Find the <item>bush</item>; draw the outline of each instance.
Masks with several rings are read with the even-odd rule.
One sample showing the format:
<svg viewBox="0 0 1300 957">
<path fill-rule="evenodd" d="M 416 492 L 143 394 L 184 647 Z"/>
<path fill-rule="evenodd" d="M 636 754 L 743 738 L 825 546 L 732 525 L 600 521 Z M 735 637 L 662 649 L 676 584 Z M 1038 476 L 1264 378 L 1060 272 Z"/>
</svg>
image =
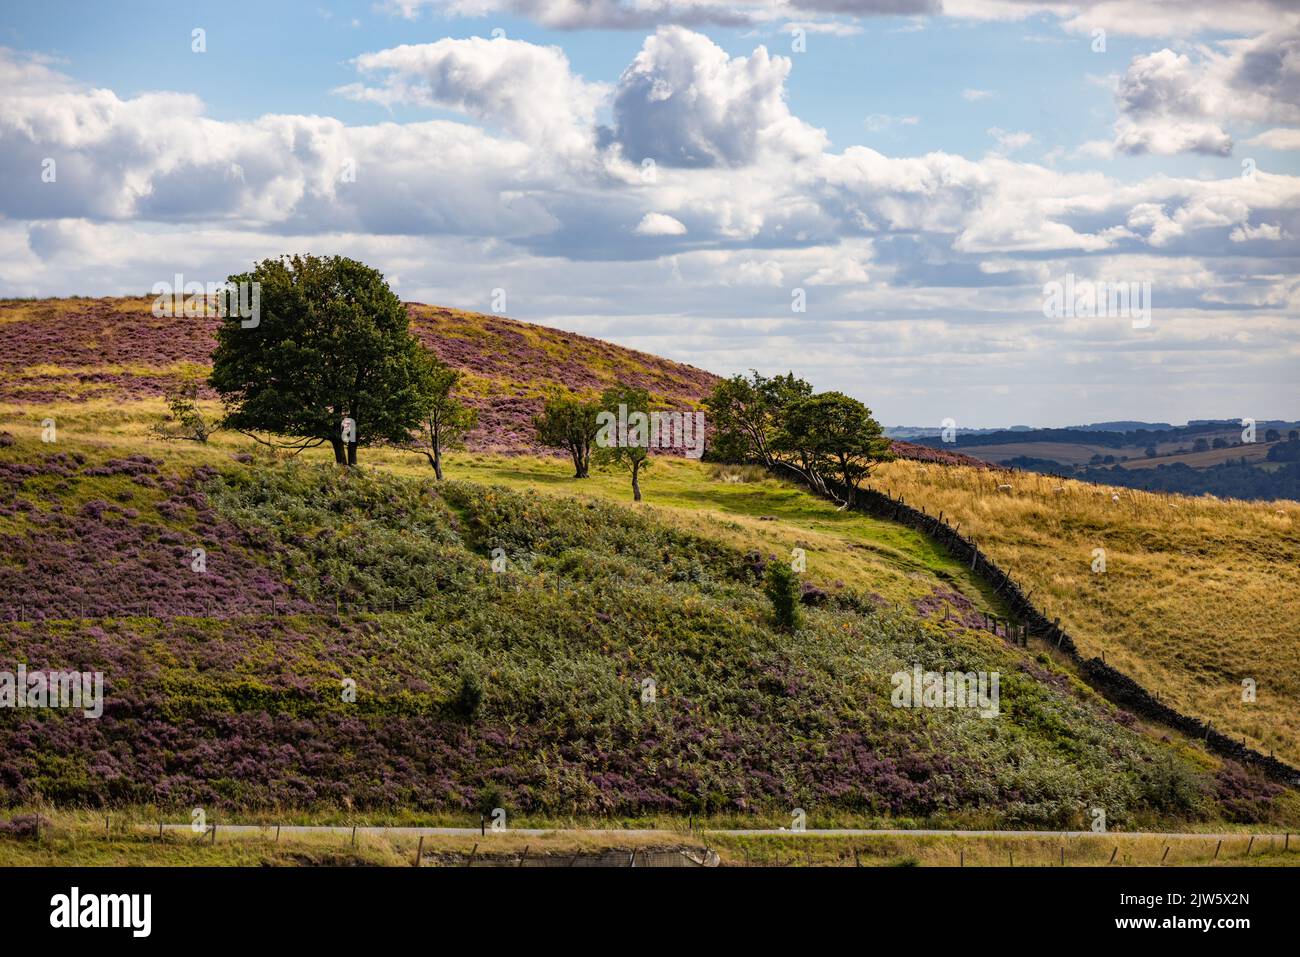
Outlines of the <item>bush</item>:
<svg viewBox="0 0 1300 957">
<path fill-rule="evenodd" d="M 481 680 L 476 670 L 468 666 L 463 666 L 459 678 L 459 686 L 454 703 L 454 711 L 459 717 L 468 722 L 473 721 L 478 715 L 481 705 L 483 694 Z"/>
<path fill-rule="evenodd" d="M 764 588 L 765 593 L 772 603 L 775 622 L 780 629 L 793 632 L 799 625 L 799 612 L 798 607 L 801 596 L 801 586 L 798 577 L 787 563 L 777 560 L 768 563 L 765 575 Z"/>
</svg>

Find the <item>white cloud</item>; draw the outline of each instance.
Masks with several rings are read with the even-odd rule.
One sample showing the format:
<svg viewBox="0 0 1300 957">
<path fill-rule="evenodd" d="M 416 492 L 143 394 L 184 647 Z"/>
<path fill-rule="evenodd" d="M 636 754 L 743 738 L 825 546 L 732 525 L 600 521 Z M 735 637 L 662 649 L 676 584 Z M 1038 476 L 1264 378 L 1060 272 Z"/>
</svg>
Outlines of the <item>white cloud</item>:
<svg viewBox="0 0 1300 957">
<path fill-rule="evenodd" d="M 1020 150 L 1029 145 L 1034 139 L 1033 135 L 1024 131 L 1007 131 L 997 127 L 991 127 L 986 131 L 988 135 L 995 139 L 997 146 L 997 153 L 1006 154 Z"/>
<path fill-rule="evenodd" d="M 963 99 L 969 102 L 975 102 L 993 97 L 997 94 L 988 90 L 973 88 L 967 88 L 962 91 L 961 95 Z"/>
<path fill-rule="evenodd" d="M 1300 123 L 1300 26 L 1289 24 L 1248 40 L 1224 41 L 1212 47 L 1195 47 L 1194 54 L 1178 53 L 1168 48 L 1133 58 L 1116 87 L 1116 102 L 1120 115 L 1116 125 L 1116 147 L 1124 152 L 1165 154 L 1192 152 L 1214 155 L 1231 155 L 1233 139 L 1222 127 L 1227 123 Z"/>
<path fill-rule="evenodd" d="M 1232 242 L 1242 242 L 1256 240 L 1279 240 L 1284 237 L 1281 227 L 1277 224 L 1263 223 L 1257 226 L 1246 224 L 1237 227 L 1230 233 L 1229 238 Z"/>
<path fill-rule="evenodd" d="M 687 229 L 683 223 L 671 216 L 656 212 L 651 212 L 644 215 L 633 231 L 638 235 L 649 236 L 676 236 L 686 234 Z"/>
<path fill-rule="evenodd" d="M 1285 150 L 1300 150 L 1300 129 L 1290 128 L 1275 128 L 1263 132 L 1249 139 L 1247 143 L 1272 149 Z"/>
<path fill-rule="evenodd" d="M 652 158 L 661 165 L 682 167 L 747 166 L 769 151 L 807 158 L 821 151 L 827 143 L 825 134 L 792 116 L 785 100 L 784 85 L 792 64 L 788 57 L 770 55 L 764 46 L 757 47 L 749 57 L 732 57 L 706 37 L 679 27 L 663 27 L 650 37 L 620 79 L 613 103 L 614 125 L 612 135 L 630 159 Z"/>
<path fill-rule="evenodd" d="M 354 62 L 361 73 L 383 78 L 379 87 L 354 82 L 336 91 L 350 98 L 387 104 L 402 103 L 455 109 L 483 121 L 497 125 L 525 141 L 565 152 L 580 152 L 590 148 L 596 112 L 609 89 L 572 75 L 567 57 L 559 47 L 544 47 L 505 38 L 485 39 L 476 37 L 465 39 L 443 39 L 433 43 L 401 46 L 359 56 Z"/>
<path fill-rule="evenodd" d="M 912 115 L 895 115 L 874 113 L 867 116 L 864 121 L 864 125 L 869 132 L 880 132 L 896 126 L 913 126 L 919 124 L 919 117 Z"/>
</svg>

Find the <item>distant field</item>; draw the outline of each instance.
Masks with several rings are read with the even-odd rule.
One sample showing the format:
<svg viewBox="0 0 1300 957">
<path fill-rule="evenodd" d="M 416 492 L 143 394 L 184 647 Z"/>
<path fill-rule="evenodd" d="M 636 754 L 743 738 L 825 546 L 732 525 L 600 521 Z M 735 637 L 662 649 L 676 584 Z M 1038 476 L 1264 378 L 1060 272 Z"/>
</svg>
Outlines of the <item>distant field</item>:
<svg viewBox="0 0 1300 957">
<path fill-rule="evenodd" d="M 1259 442 L 1196 453 L 1175 454 L 1179 448 L 1191 448 L 1193 439 L 1155 444 L 1157 455 L 1154 459 L 1145 456 L 1145 446 L 1131 446 L 1115 447 L 1086 442 L 1031 442 L 962 446 L 963 453 L 988 462 L 997 463 L 1020 457 L 1048 459 L 1067 465 L 1088 465 L 1094 455 L 1121 457 L 1128 457 L 1121 465 L 1127 469 L 1147 468 L 1182 463 L 1194 468 L 1203 468 L 1244 457 L 1252 463 L 1264 460 L 1272 443 Z M 1232 441 L 1240 441 L 1239 432 L 1227 433 L 1206 433 L 1207 441 L 1222 436 Z"/>
<path fill-rule="evenodd" d="M 921 466 L 908 461 L 882 466 L 873 483 L 935 513 L 941 510 L 1032 592 L 1032 600 L 1052 616 L 1059 615 L 1086 655 L 1101 655 L 1185 713 L 1213 720 L 1216 727 L 1297 764 L 1300 760 L 1300 502 L 1248 502 L 1152 494 L 1030 474 Z M 1242 702 L 1242 681 L 1255 680 L 1258 701 Z M 1105 549 L 1106 572 L 1093 574 L 1094 549 Z M 1012 484 L 1012 494 L 996 492 L 997 484 Z"/>
<path fill-rule="evenodd" d="M 1237 461 L 1243 458 L 1252 463 L 1259 463 L 1266 460 L 1269 451 L 1276 443 L 1258 442 L 1239 446 L 1175 455 L 1164 455 L 1153 458 L 1131 458 L 1123 464 L 1123 468 L 1131 470 L 1153 468 L 1163 465 L 1184 464 L 1193 468 L 1205 468 L 1215 466 L 1227 461 Z"/>
</svg>

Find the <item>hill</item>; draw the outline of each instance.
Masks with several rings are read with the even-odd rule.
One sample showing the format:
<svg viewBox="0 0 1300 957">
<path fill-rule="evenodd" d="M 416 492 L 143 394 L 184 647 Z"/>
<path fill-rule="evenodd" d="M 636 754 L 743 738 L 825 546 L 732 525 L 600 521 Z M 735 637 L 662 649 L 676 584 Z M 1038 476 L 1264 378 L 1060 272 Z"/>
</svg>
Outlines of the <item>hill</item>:
<svg viewBox="0 0 1300 957">
<path fill-rule="evenodd" d="M 165 442 L 150 433 L 167 383 L 205 363 L 206 320 L 154 320 L 144 299 L 6 302 L 0 310 L 10 341 L 0 418 L 0 636 L 6 657 L 30 666 L 102 669 L 110 692 L 101 722 L 30 710 L 0 730 L 7 761 L 0 791 L 4 803 L 186 808 L 199 801 L 233 814 L 283 809 L 450 815 L 463 822 L 491 799 L 535 820 L 700 814 L 784 824 L 795 805 L 822 823 L 877 821 L 1080 827 L 1099 801 L 1113 826 L 1300 820 L 1296 796 L 1162 727 L 1150 727 L 1102 699 L 1047 648 L 1016 648 L 978 628 L 985 614 L 1005 611 L 964 566 L 916 531 L 847 511 L 751 470 L 659 456 L 643 482 L 648 502 L 629 509 L 626 476 L 600 471 L 578 483 L 557 459 L 529 455 L 514 421 L 552 385 L 589 390 L 634 375 L 667 401 L 699 399 L 713 380 L 708 374 L 580 337 L 496 318 L 411 305 L 414 324 L 434 349 L 464 370 L 477 399 L 501 411 L 486 443 L 448 458 L 449 484 L 434 485 L 424 462 L 396 450 L 367 450 L 363 469 L 341 475 L 314 449 L 289 462 L 227 432 L 204 444 Z M 1143 573 L 1122 569 L 1104 586 L 1068 579 L 1063 557 L 1090 540 L 1087 509 L 1062 520 L 993 490 L 1008 477 L 932 448 L 930 463 L 899 461 L 880 469 L 876 483 L 911 482 L 906 498 L 960 518 L 1017 577 L 1047 576 L 1053 612 L 1067 613 L 1075 635 L 1095 634 L 1126 671 L 1200 715 L 1197 675 L 1201 655 L 1224 675 L 1262 674 L 1259 709 L 1241 733 L 1284 756 L 1291 726 L 1276 696 L 1300 669 L 1282 654 L 1267 667 L 1260 635 L 1294 620 L 1294 550 L 1255 512 L 1201 513 Z M 960 709 L 891 707 L 891 678 L 913 664 L 937 671 L 1000 673 L 1003 707 L 994 722 Z M 775 628 L 760 572 L 801 549 L 803 628 L 792 634 Z M 1224 593 L 1211 566 L 1241 561 L 1243 572 L 1223 579 L 1254 602 L 1241 622 L 1211 607 Z M 1173 535 L 1154 518 L 1112 528 L 1118 562 L 1127 562 L 1126 536 Z M 1147 616 L 1146 605 L 1177 606 L 1189 592 L 1206 628 L 1190 618 Z M 1180 579 L 1174 555 L 1199 553 L 1203 574 Z M 657 681 L 659 710 L 644 711 L 639 695 L 645 677 Z M 1247 520 L 1258 547 L 1223 529 Z M 57 441 L 42 442 L 44 417 L 58 420 Z M 207 571 L 193 572 L 193 548 L 205 549 Z M 355 681 L 356 701 L 341 699 L 343 680 Z"/>
<path fill-rule="evenodd" d="M 189 317 L 153 316 L 153 297 L 0 300 L 0 324 L 7 346 L 0 354 L 0 406 L 82 407 L 80 413 L 102 408 L 117 416 L 152 416 L 158 400 L 188 373 L 206 376 L 219 320 L 214 314 Z M 694 367 L 573 333 L 493 315 L 408 302 L 412 330 L 443 361 L 464 373 L 460 394 L 479 412 L 479 425 L 467 442 L 473 450 L 513 454 L 546 452 L 533 442 L 531 420 L 550 391 L 592 396 L 619 382 L 647 389 L 658 403 L 674 409 L 696 408 L 718 381 L 718 376 Z M 930 449 L 907 442 L 895 442 L 895 452 L 902 457 L 975 465 L 976 460 L 946 449 Z M 216 395 L 205 388 L 201 394 L 211 402 Z"/>
<path fill-rule="evenodd" d="M 798 632 L 777 629 L 760 583 L 767 556 L 713 537 L 702 512 L 691 528 L 622 506 L 459 481 L 442 485 L 373 471 L 262 462 L 179 468 L 143 455 L 120 458 L 90 445 L 53 451 L 24 439 L 1 448 L 0 587 L 23 600 L 22 620 L 0 625 L 0 648 L 30 668 L 94 670 L 106 675 L 106 703 L 99 721 L 58 710 L 26 709 L 0 729 L 6 764 L 0 795 L 5 803 L 211 809 L 211 813 L 338 809 L 463 815 L 498 805 L 526 818 L 594 818 L 701 813 L 738 819 L 782 820 L 798 805 L 822 822 L 867 819 L 1080 827 L 1098 803 L 1116 828 L 1171 822 L 1282 820 L 1297 812 L 1284 790 L 1186 744 L 1160 740 L 1044 656 L 1009 646 L 976 627 L 981 600 L 950 564 L 939 576 L 915 564 L 888 601 L 870 591 L 876 581 L 809 581 Z M 928 670 L 1001 674 L 999 717 L 994 721 L 966 708 L 891 708 L 891 676 L 918 666 Z M 778 482 L 766 492 L 813 512 L 834 510 Z M 194 543 L 206 548 L 207 571 L 191 568 Z M 874 523 L 850 517 L 869 548 Z"/>
</svg>

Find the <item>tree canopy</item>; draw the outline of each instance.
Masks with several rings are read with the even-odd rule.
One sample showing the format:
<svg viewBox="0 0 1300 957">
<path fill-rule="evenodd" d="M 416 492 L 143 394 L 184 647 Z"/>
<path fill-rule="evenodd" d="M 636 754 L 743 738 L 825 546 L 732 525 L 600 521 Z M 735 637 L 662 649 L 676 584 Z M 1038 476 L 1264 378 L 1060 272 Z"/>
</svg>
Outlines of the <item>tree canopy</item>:
<svg viewBox="0 0 1300 957">
<path fill-rule="evenodd" d="M 427 409 L 427 383 L 422 381 L 419 343 L 409 331 L 406 309 L 379 272 L 350 258 L 297 256 L 263 260 L 252 271 L 228 277 L 232 284 L 246 282 L 260 285 L 260 311 L 251 324 L 237 315 L 226 315 L 218 329 L 210 383 L 226 403 L 225 426 L 248 433 L 261 432 L 286 438 L 285 447 L 303 448 L 329 442 L 338 463 L 355 464 L 357 447 L 383 442 L 406 443 Z M 345 419 L 354 423 L 349 435 Z"/>
<path fill-rule="evenodd" d="M 828 478 L 839 482 L 851 497 L 876 464 L 891 457 L 889 440 L 867 406 L 841 392 L 814 393 L 809 383 L 792 375 L 765 377 L 754 371 L 748 378 L 738 375 L 719 383 L 705 404 L 712 416 L 711 457 L 731 461 L 758 462 L 770 468 L 780 463 L 801 473 L 814 487 L 826 492 Z"/>
<path fill-rule="evenodd" d="M 533 418 L 536 439 L 540 445 L 564 450 L 568 453 L 575 467 L 575 478 L 585 478 L 589 476 L 591 451 L 598 430 L 597 417 L 600 408 L 599 403 L 587 402 L 569 395 L 556 393 L 545 400 L 543 411 Z"/>
<path fill-rule="evenodd" d="M 639 482 L 640 472 L 649 466 L 651 398 L 647 390 L 620 384 L 607 389 L 601 396 L 597 418 L 599 425 L 597 447 L 593 454 L 597 463 L 625 468 L 630 472 L 633 501 L 642 500 Z M 626 430 L 626 434 L 618 435 L 620 423 Z"/>
</svg>

